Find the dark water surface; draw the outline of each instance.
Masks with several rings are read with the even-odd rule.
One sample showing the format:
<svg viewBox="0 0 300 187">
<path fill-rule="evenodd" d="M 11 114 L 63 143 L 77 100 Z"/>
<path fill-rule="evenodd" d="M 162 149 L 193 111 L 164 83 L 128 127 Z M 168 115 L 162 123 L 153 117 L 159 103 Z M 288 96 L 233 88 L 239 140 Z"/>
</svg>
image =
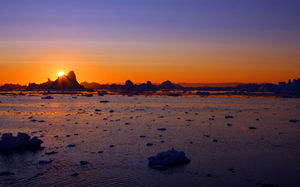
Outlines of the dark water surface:
<svg viewBox="0 0 300 187">
<path fill-rule="evenodd" d="M 44 150 L 33 153 L 16 154 L 8 156 L 0 155 L 0 173 L 7 171 L 15 174 L 7 176 L 0 176 L 0 186 L 6 186 L 259 186 L 258 183 L 271 184 L 282 186 L 300 186 L 300 122 L 293 123 L 289 120 L 300 120 L 300 99 L 258 98 L 211 98 L 189 97 L 134 97 L 120 96 L 88 97 L 79 96 L 75 98 L 69 95 L 53 95 L 54 99 L 44 100 L 39 96 L 0 96 L 0 130 L 2 134 L 6 132 L 25 132 L 33 136 L 39 136 L 43 141 Z M 158 171 L 149 168 L 147 158 L 172 148 L 184 151 L 191 160 L 191 163 L 164 171 Z M 54 160 L 49 164 L 39 164 L 39 160 L 50 160 Z M 108 100 L 108 103 L 100 103 L 99 100 Z M 80 161 L 87 161 L 87 164 L 80 164 Z M 167 128 L 159 132 L 158 128 Z M 57 154 L 45 154 L 53 151 Z M 234 118 L 224 118 L 230 115 Z M 142 134 L 147 137 L 141 139 Z M 152 146 L 145 145 L 152 142 Z M 74 148 L 68 145 L 75 144 Z"/>
</svg>

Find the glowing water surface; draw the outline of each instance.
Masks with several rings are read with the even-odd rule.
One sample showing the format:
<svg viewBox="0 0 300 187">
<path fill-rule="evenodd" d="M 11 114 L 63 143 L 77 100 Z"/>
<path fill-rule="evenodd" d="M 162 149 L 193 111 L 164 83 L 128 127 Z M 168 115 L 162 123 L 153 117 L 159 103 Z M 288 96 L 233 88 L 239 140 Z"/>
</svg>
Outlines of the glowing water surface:
<svg viewBox="0 0 300 187">
<path fill-rule="evenodd" d="M 300 122 L 291 124 L 288 120 L 295 119 L 300 120 L 300 99 L 260 98 L 211 98 L 189 97 L 101 96 L 88 97 L 65 95 L 53 95 L 54 99 L 44 100 L 39 96 L 0 96 L 0 134 L 7 132 L 26 132 L 43 140 L 44 150 L 34 153 L 16 154 L 8 156 L 0 155 L 0 172 L 9 171 L 16 174 L 9 176 L 0 176 L 0 185 L 30 186 L 137 186 L 256 186 L 256 183 L 269 183 L 284 186 L 297 186 L 300 182 L 298 175 L 300 171 Z M 190 164 L 163 171 L 152 170 L 148 166 L 147 158 L 172 148 L 184 151 L 191 160 Z M 39 160 L 48 160 L 53 159 L 51 164 L 39 165 Z M 46 156 L 45 152 L 59 152 L 56 154 Z M 88 161 L 87 165 L 81 165 L 79 161 Z M 108 100 L 110 103 L 100 103 L 99 100 Z M 249 129 L 250 125 L 257 128 L 253 130 Z M 226 115 L 230 115 L 234 117 L 225 119 Z M 167 131 L 157 131 L 163 127 Z M 75 144 L 75 147 L 68 147 L 69 144 Z M 151 142 L 154 146 L 145 146 Z M 76 172 L 79 176 L 70 176 Z M 141 134 L 147 137 L 140 138 Z"/>
</svg>

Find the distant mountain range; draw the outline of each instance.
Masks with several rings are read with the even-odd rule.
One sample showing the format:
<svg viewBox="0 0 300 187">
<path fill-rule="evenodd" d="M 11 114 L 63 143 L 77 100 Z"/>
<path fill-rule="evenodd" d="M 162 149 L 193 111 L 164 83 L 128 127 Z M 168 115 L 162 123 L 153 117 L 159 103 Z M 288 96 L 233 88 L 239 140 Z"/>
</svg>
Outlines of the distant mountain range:
<svg viewBox="0 0 300 187">
<path fill-rule="evenodd" d="M 70 71 L 67 75 L 60 76 L 54 81 L 48 80 L 47 82 L 40 84 L 33 83 L 29 83 L 28 86 L 24 86 L 16 84 L 5 84 L 2 86 L 0 86 L 0 91 L 98 91 L 105 90 L 118 93 L 133 94 L 138 94 L 146 92 L 167 91 L 180 91 L 184 93 L 192 91 L 197 91 L 196 94 L 199 95 L 206 96 L 211 94 L 211 92 L 223 92 L 227 94 L 234 95 L 262 95 L 286 97 L 300 97 L 300 79 L 289 80 L 288 82 L 280 82 L 277 84 L 270 83 L 258 84 L 253 83 L 249 84 L 230 83 L 206 84 L 193 84 L 185 83 L 175 84 L 168 80 L 160 84 L 152 84 L 149 80 L 145 83 L 139 84 L 134 84 L 132 81 L 128 80 L 123 84 L 101 84 L 94 82 L 90 83 L 86 82 L 78 83 L 76 76 L 74 71 Z M 172 96 L 177 96 L 178 94 L 171 93 Z"/>
<path fill-rule="evenodd" d="M 148 91 L 167 90 L 173 90 L 180 89 L 183 87 L 177 84 L 174 84 L 170 81 L 168 80 L 158 85 L 153 84 L 149 81 L 145 82 L 147 83 L 138 84 L 134 84 L 132 81 L 128 80 L 127 80 L 124 85 L 122 84 L 101 84 L 93 82 L 91 83 L 86 82 L 82 82 L 81 85 L 88 89 L 107 89 L 114 90 L 133 91 Z"/>
</svg>

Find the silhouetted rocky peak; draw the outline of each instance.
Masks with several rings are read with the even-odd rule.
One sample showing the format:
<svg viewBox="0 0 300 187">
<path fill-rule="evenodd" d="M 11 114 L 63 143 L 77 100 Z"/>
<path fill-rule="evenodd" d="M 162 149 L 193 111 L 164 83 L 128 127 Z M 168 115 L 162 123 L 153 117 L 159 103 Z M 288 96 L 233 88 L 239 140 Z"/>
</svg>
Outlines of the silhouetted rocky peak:
<svg viewBox="0 0 300 187">
<path fill-rule="evenodd" d="M 152 87 L 154 85 L 150 82 L 152 81 L 147 81 L 146 85 L 150 87 Z"/>
<path fill-rule="evenodd" d="M 129 89 L 127 90 L 132 89 L 134 88 L 134 83 L 133 85 L 132 81 L 128 80 L 125 82 L 125 87 L 124 85 L 125 89 Z"/>
<path fill-rule="evenodd" d="M 77 81 L 76 79 L 76 75 L 75 75 L 74 71 L 70 71 L 66 76 L 70 79 Z"/>
<path fill-rule="evenodd" d="M 60 77 L 58 77 L 58 79 L 52 83 L 49 87 L 50 90 L 82 90 L 85 88 L 79 84 L 76 79 L 76 75 L 75 75 L 74 71 L 70 71 L 67 75 L 64 75 Z"/>
<path fill-rule="evenodd" d="M 94 82 L 89 83 L 85 81 L 86 82 L 82 82 L 81 84 L 84 88 L 89 89 L 100 89 L 104 87 L 104 86 L 98 83 Z"/>
<path fill-rule="evenodd" d="M 177 86 L 170 81 L 168 80 L 159 85 L 160 90 L 161 89 L 172 90 L 177 88 Z"/>
</svg>

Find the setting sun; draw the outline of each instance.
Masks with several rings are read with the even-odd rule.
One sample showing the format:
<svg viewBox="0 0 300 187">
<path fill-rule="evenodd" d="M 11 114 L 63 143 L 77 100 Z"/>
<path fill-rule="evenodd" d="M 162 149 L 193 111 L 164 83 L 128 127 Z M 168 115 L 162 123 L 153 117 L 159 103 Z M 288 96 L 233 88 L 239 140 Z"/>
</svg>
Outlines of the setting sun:
<svg viewBox="0 0 300 187">
<path fill-rule="evenodd" d="M 59 71 L 58 74 L 59 78 L 60 77 L 64 75 L 64 72 L 63 71 Z"/>
</svg>

